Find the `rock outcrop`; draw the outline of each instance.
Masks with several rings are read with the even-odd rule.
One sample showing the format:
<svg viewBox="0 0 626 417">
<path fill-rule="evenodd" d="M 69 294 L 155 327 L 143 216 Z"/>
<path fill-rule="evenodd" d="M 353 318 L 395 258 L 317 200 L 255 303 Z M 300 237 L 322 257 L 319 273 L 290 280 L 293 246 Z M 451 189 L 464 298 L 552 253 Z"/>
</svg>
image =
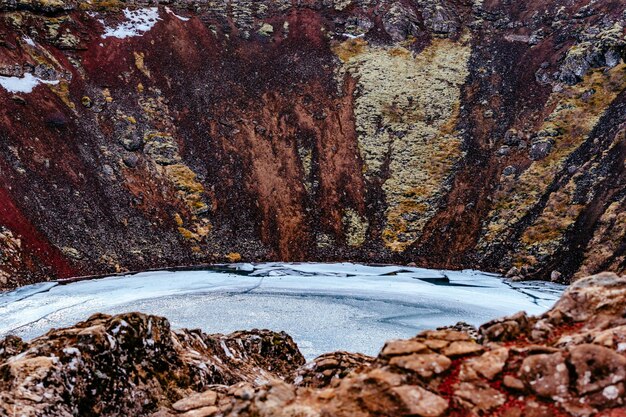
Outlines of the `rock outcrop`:
<svg viewBox="0 0 626 417">
<path fill-rule="evenodd" d="M 377 358 L 343 352 L 326 354 L 305 365 L 294 343 L 286 334 L 255 330 L 227 335 L 206 335 L 199 331 L 172 331 L 164 318 L 134 313 L 116 316 L 97 315 L 71 328 L 55 330 L 28 343 L 12 336 L 0 341 L 0 415 L 15 416 L 130 415 L 160 417 L 187 416 L 275 417 L 318 416 L 402 416 L 441 417 L 500 416 L 505 417 L 570 416 L 622 417 L 626 412 L 626 278 L 606 273 L 582 279 L 570 287 L 551 310 L 538 318 L 521 313 L 482 325 L 477 341 L 468 333 L 450 328 L 422 332 L 412 339 L 387 341 Z"/>
<path fill-rule="evenodd" d="M 229 386 L 241 382 L 261 385 L 277 378 L 286 378 L 293 374 L 304 359 L 291 338 L 287 334 L 264 331 L 237 332 L 229 335 L 207 335 L 197 330 L 171 331 L 169 322 L 164 318 L 136 313 L 115 316 L 95 315 L 71 328 L 54 330 L 30 343 L 25 343 L 15 337 L 9 337 L 0 342 L 0 415 L 13 416 L 17 415 L 46 416 L 99 415 L 103 416 L 142 415 L 163 405 L 171 405 L 174 410 L 183 410 L 209 402 L 212 393 L 188 397 L 195 391 L 202 392 L 214 386 Z"/>
<path fill-rule="evenodd" d="M 304 260 L 416 263 L 426 267 L 471 268 L 504 272 L 516 267 L 524 278 L 571 280 L 604 270 L 625 271 L 626 208 L 625 131 L 626 111 L 625 17 L 621 0 L 538 1 L 362 0 L 162 1 L 1 0 L 0 5 L 0 251 L 0 289 L 61 277 L 229 261 Z"/>
</svg>

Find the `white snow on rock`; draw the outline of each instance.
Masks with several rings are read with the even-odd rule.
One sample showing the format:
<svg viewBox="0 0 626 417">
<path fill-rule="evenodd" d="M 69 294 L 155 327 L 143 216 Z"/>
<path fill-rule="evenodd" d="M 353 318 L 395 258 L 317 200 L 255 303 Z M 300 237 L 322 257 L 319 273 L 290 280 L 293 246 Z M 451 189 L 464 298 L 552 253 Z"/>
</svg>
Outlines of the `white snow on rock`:
<svg viewBox="0 0 626 417">
<path fill-rule="evenodd" d="M 180 16 L 173 12 L 170 8 L 166 6 L 165 9 L 166 12 L 173 15 L 175 17 L 182 21 L 189 21 L 190 19 L 191 18 Z"/>
<path fill-rule="evenodd" d="M 26 44 L 32 47 L 35 47 L 36 45 L 32 38 L 25 36 L 23 39 Z"/>
<path fill-rule="evenodd" d="M 0 76 L 0 86 L 10 93 L 31 93 L 36 86 L 40 84 L 48 84 L 55 85 L 60 82 L 57 80 L 44 80 L 40 78 L 34 76 L 30 73 L 26 73 L 23 77 L 14 77 Z"/>
<path fill-rule="evenodd" d="M 124 15 L 127 20 L 114 28 L 108 27 L 104 21 L 100 19 L 100 22 L 104 25 L 105 31 L 101 37 L 103 38 L 114 37 L 120 39 L 124 39 L 129 37 L 140 36 L 152 29 L 155 24 L 160 20 L 158 8 L 156 7 L 152 7 L 150 8 L 143 8 L 135 10 L 131 10 L 127 8 L 123 10 Z"/>
<path fill-rule="evenodd" d="M 362 38 L 366 35 L 364 34 L 355 35 L 348 33 L 342 33 L 343 36 L 349 39 L 355 39 Z"/>
<path fill-rule="evenodd" d="M 222 265 L 206 270 L 150 272 L 56 285 L 25 287 L 10 293 L 0 293 L 0 336 L 15 334 L 27 339 L 41 335 L 53 327 L 69 326 L 97 312 L 112 314 L 135 311 L 167 317 L 174 328 L 199 328 L 208 333 L 226 333 L 244 329 L 265 328 L 290 333 L 308 360 L 328 351 L 342 350 L 376 354 L 386 340 L 410 338 L 420 331 L 463 321 L 475 325 L 523 310 L 534 315 L 544 313 L 558 299 L 565 286 L 542 282 L 512 283 L 496 275 L 470 270 L 460 271 L 432 270 L 401 266 L 372 266 L 347 263 L 263 263 Z"/>
</svg>

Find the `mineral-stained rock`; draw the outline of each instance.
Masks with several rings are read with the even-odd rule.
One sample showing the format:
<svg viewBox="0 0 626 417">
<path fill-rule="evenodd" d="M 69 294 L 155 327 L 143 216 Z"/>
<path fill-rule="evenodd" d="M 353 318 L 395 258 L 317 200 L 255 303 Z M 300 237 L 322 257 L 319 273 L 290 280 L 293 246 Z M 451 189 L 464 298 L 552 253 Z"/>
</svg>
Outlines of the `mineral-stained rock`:
<svg viewBox="0 0 626 417">
<path fill-rule="evenodd" d="M 568 369 L 563 354 L 558 353 L 552 354 L 539 354 L 530 356 L 525 359 L 521 366 L 521 377 L 535 394 L 544 397 L 557 397 L 566 395 L 568 391 L 570 382 Z"/>
<path fill-rule="evenodd" d="M 550 152 L 552 148 L 552 144 L 548 139 L 543 141 L 538 141 L 532 144 L 531 149 L 530 147 L 529 155 L 532 160 L 539 160 L 545 158 Z"/>
<path fill-rule="evenodd" d="M 243 260 L 357 260 L 363 262 L 410 262 L 434 268 L 471 268 L 503 272 L 517 267 L 516 279 L 549 279 L 552 271 L 559 271 L 563 282 L 605 270 L 625 271 L 622 242 L 626 239 L 623 158 L 626 22 L 620 0 L 575 1 L 341 0 L 181 0 L 153 1 L 1 0 L 0 76 L 6 77 L 0 87 L 0 225 L 0 289 L 56 278 L 224 261 L 233 252 Z M 78 259 L 58 249 L 71 245 L 84 256 Z M 101 174 L 108 164 L 116 176 Z"/>
<path fill-rule="evenodd" d="M 212 406 L 217 398 L 212 392 L 205 392 L 180 400 L 194 391 L 204 391 L 212 384 L 232 384 L 242 381 L 258 384 L 273 378 L 289 376 L 303 360 L 291 338 L 285 334 L 266 331 L 238 332 L 229 336 L 204 334 L 198 331 L 171 331 L 168 321 L 160 317 L 130 313 L 117 316 L 95 315 L 71 328 L 53 330 L 21 347 L 17 339 L 9 337 L 2 342 L 3 350 L 8 351 L 7 346 L 18 346 L 12 352 L 23 351 L 19 355 L 8 357 L 0 363 L 0 415 L 20 410 L 20 415 L 34 416 L 89 415 L 141 415 L 157 409 L 159 405 L 171 404 L 174 410 L 187 411 L 193 408 Z"/>
<path fill-rule="evenodd" d="M 414 10 L 411 9 L 398 2 L 393 5 L 383 17 L 383 25 L 385 30 L 394 41 L 402 41 L 406 40 L 408 36 L 417 36 L 419 33 L 419 20 Z"/>
</svg>

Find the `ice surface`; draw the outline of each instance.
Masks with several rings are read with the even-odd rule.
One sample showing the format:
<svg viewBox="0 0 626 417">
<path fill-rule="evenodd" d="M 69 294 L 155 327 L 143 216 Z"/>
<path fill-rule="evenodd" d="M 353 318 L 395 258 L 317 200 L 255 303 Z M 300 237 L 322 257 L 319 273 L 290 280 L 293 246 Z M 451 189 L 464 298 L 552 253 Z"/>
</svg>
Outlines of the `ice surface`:
<svg viewBox="0 0 626 417">
<path fill-rule="evenodd" d="M 0 292 L 0 307 L 10 303 L 22 300 L 31 296 L 38 293 L 47 291 L 53 287 L 59 284 L 55 282 L 44 282 L 22 287 L 10 292 Z"/>
<path fill-rule="evenodd" d="M 210 333 L 225 333 L 243 329 L 262 328 L 287 331 L 296 341 L 308 360 L 327 351 L 342 350 L 376 354 L 386 339 L 411 337 L 421 330 L 463 321 L 477 325 L 494 318 L 524 310 L 532 314 L 539 314 L 550 308 L 565 287 L 548 283 L 509 283 L 500 277 L 475 271 L 445 271 L 397 266 L 370 266 L 347 263 L 332 264 L 310 263 L 299 264 L 265 263 L 224 265 L 210 270 L 149 272 L 133 275 L 78 282 L 65 285 L 50 284 L 26 287 L 10 293 L 0 294 L 0 336 L 12 333 L 28 339 L 39 336 L 51 328 L 71 325 L 97 312 L 113 314 L 131 311 L 140 311 L 167 317 L 175 328 L 199 328 Z"/>
<path fill-rule="evenodd" d="M 11 93 L 31 93 L 34 88 L 35 87 L 40 84 L 50 84 L 54 85 L 58 84 L 58 80 L 51 81 L 47 80 L 44 80 L 34 76 L 30 73 L 26 73 L 23 77 L 16 77 L 0 76 L 0 85 L 6 90 Z"/>
<path fill-rule="evenodd" d="M 152 27 L 160 20 L 157 6 L 149 8 L 144 8 L 135 10 L 131 10 L 127 8 L 123 10 L 124 15 L 127 20 L 114 28 L 109 27 L 101 20 L 100 22 L 105 26 L 105 33 L 100 37 L 104 38 L 113 37 L 120 39 L 142 35 L 152 29 Z"/>
</svg>

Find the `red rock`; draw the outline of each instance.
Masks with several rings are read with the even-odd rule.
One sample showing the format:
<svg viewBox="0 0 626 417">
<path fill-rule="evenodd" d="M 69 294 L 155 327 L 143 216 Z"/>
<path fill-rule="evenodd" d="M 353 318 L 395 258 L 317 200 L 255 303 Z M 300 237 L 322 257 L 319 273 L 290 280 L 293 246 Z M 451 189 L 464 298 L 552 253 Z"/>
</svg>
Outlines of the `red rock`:
<svg viewBox="0 0 626 417">
<path fill-rule="evenodd" d="M 525 359 L 521 365 L 520 374 L 521 378 L 533 392 L 542 397 L 561 397 L 568 394 L 570 380 L 569 373 L 563 353 L 555 353 L 553 354 L 539 354 L 530 356 Z"/>
<path fill-rule="evenodd" d="M 448 401 L 441 397 L 426 390 L 419 386 L 403 386 L 399 387 L 393 388 L 393 392 L 397 394 L 406 411 L 402 415 L 408 415 L 426 417 L 438 417 L 444 414 L 448 407 Z"/>
<path fill-rule="evenodd" d="M 598 391 L 610 386 L 623 382 L 626 378 L 626 357 L 623 356 L 608 348 L 591 344 L 583 344 L 585 345 L 573 346 L 570 350 L 570 354 L 569 361 L 575 369 L 577 377 L 576 382 L 576 388 L 579 394 L 586 394 L 590 392 Z"/>
</svg>

